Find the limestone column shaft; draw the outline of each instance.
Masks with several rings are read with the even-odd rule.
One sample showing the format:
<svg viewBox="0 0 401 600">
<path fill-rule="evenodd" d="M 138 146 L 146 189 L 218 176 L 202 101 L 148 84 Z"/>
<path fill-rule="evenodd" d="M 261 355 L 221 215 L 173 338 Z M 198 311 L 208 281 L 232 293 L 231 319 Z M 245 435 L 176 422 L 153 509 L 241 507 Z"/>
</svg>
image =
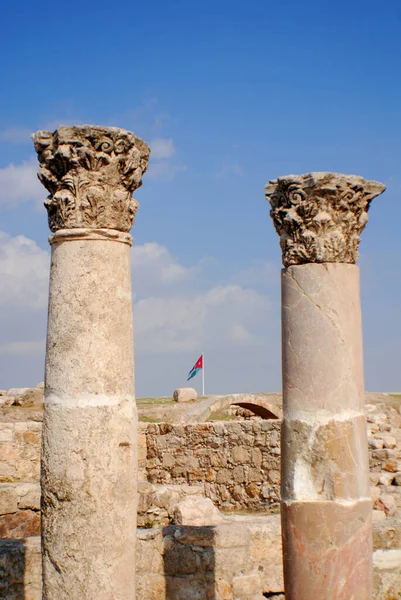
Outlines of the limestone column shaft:
<svg viewBox="0 0 401 600">
<path fill-rule="evenodd" d="M 373 198 L 384 191 L 384 185 L 357 177 L 330 173 L 313 173 L 308 175 L 282 177 L 266 185 L 266 195 L 272 206 L 271 215 L 280 238 L 283 254 L 282 289 L 282 349 L 283 395 L 281 508 L 285 589 L 286 600 L 370 600 L 372 592 L 372 553 L 371 508 L 367 438 L 364 405 L 363 356 L 359 276 L 356 264 L 360 233 L 366 224 L 368 207 Z"/>
<path fill-rule="evenodd" d="M 136 485 L 137 471 L 137 420 L 134 387 L 134 367 L 130 257 L 131 237 L 129 233 L 138 204 L 130 194 L 141 185 L 141 177 L 147 166 L 150 149 L 130 132 L 114 128 L 81 126 L 59 128 L 55 133 L 39 132 L 33 136 L 40 163 L 39 177 L 50 193 L 46 203 L 50 227 L 54 234 L 50 239 L 52 253 L 51 262 L 45 382 L 45 404 L 41 461 L 43 598 L 47 600 L 81 599 L 90 600 L 135 600 Z"/>
</svg>

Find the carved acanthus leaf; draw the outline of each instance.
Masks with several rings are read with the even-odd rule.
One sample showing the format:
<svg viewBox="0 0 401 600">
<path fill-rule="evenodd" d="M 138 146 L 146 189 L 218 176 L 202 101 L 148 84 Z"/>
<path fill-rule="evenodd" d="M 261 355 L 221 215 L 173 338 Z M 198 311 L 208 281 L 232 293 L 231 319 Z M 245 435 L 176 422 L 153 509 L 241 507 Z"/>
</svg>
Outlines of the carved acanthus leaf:
<svg viewBox="0 0 401 600">
<path fill-rule="evenodd" d="M 368 220 L 368 210 L 371 201 L 385 190 L 385 185 L 375 181 L 367 181 L 357 176 L 323 172 L 303 175 L 288 175 L 269 182 L 265 188 L 265 195 L 271 205 L 270 213 L 276 230 L 279 235 L 283 256 L 283 263 L 285 267 L 296 264 L 332 262 L 353 263 L 357 262 L 360 235 Z"/>
<path fill-rule="evenodd" d="M 141 186 L 143 175 L 147 169 L 150 152 L 149 147 L 139 138 L 130 132 L 120 128 L 83 125 L 72 127 L 61 127 L 54 132 L 39 131 L 32 136 L 40 165 L 38 177 L 50 194 L 44 203 L 48 211 L 49 227 L 54 232 L 60 229 L 80 228 L 84 227 L 96 229 L 107 228 L 127 232 L 131 229 L 139 203 L 132 197 L 132 193 Z"/>
</svg>

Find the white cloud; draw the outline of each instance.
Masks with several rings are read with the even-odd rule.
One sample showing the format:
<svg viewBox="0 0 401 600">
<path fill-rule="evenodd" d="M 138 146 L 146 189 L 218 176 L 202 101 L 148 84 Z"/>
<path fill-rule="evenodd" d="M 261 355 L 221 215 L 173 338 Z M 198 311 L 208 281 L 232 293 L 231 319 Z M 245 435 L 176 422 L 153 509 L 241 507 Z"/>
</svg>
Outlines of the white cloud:
<svg viewBox="0 0 401 600">
<path fill-rule="evenodd" d="M 235 281 L 243 286 L 258 287 L 256 288 L 263 287 L 267 285 L 279 285 L 280 281 L 278 274 L 281 268 L 281 263 L 276 264 L 272 262 L 263 260 L 258 260 L 253 262 L 245 268 L 238 271 L 235 275 Z"/>
<path fill-rule="evenodd" d="M 0 344 L 0 356 L 31 356 L 44 355 L 45 349 L 45 339 L 34 341 L 21 341 L 4 343 Z"/>
<path fill-rule="evenodd" d="M 149 167 L 146 177 L 157 180 L 171 181 L 181 172 L 185 171 L 187 167 L 183 164 L 179 163 L 174 164 L 167 161 L 153 162 L 151 160 Z"/>
<path fill-rule="evenodd" d="M 172 138 L 159 138 L 153 140 L 150 144 L 151 152 L 151 156 L 155 159 L 168 159 L 174 155 L 175 151 L 174 143 Z"/>
<path fill-rule="evenodd" d="M 226 159 L 218 172 L 217 172 L 215 177 L 219 179 L 224 179 L 229 177 L 236 176 L 234 177 L 242 176 L 243 170 L 240 164 L 236 160 L 230 159 Z"/>
<path fill-rule="evenodd" d="M 254 344 L 259 346 L 262 340 L 261 333 L 267 324 L 270 304 L 267 298 L 252 290 L 232 285 L 214 287 L 199 295 L 145 298 L 136 303 L 134 311 L 137 346 L 143 353 L 152 354 L 193 351 L 207 343 L 208 347 L 222 348 L 232 345 L 245 345 Z"/>
<path fill-rule="evenodd" d="M 0 307 L 7 307 L 14 311 L 19 307 L 32 310 L 42 310 L 46 308 L 48 292 L 49 266 L 49 253 L 41 248 L 32 240 L 23 236 L 12 237 L 4 232 L 0 232 L 0 278 L 1 284 Z"/>
<path fill-rule="evenodd" d="M 148 173 L 147 176 L 151 179 L 158 180 L 171 181 L 181 172 L 186 171 L 186 165 L 179 162 L 175 162 L 170 160 L 175 153 L 175 146 L 172 138 L 156 138 L 150 143 L 151 153 Z"/>
<path fill-rule="evenodd" d="M 252 369 L 263 377 L 263 362 L 270 323 L 271 304 L 266 296 L 246 286 L 233 284 L 207 285 L 207 260 L 186 267 L 161 245 L 151 242 L 133 248 L 133 289 L 138 298 L 134 304 L 135 349 L 137 361 L 136 377 L 139 394 L 157 394 L 167 386 L 175 386 L 177 374 L 185 377 L 185 370 L 203 349 L 218 358 L 226 370 L 230 370 L 229 360 L 243 365 L 253 357 L 252 367 L 246 367 L 246 377 L 259 387 L 252 377 Z M 31 385 L 43 379 L 44 342 L 48 296 L 49 252 L 40 248 L 34 241 L 22 236 L 13 237 L 0 231 L 0 279 L 2 286 L 0 297 L 0 388 L 6 387 Z M 203 291 L 196 293 L 200 279 Z"/>
<path fill-rule="evenodd" d="M 191 279 L 193 275 L 198 269 L 197 267 L 186 267 L 179 263 L 169 252 L 166 248 L 156 243 L 153 242 L 133 247 L 132 256 L 132 267 L 135 293 L 141 296 L 145 295 L 154 294 L 159 290 L 165 286 L 175 286 Z"/>
<path fill-rule="evenodd" d="M 45 198 L 47 194 L 46 190 L 40 183 L 37 177 L 38 164 L 36 159 L 32 158 L 18 165 L 11 163 L 0 170 L 0 206 L 13 207 L 25 201 L 38 201 Z"/>
</svg>

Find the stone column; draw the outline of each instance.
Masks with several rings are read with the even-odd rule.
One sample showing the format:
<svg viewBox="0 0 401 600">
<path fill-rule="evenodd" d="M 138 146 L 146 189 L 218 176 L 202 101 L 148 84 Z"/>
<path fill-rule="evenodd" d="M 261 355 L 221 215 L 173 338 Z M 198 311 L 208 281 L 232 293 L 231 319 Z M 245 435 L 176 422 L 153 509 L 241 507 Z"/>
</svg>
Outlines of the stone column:
<svg viewBox="0 0 401 600">
<path fill-rule="evenodd" d="M 115 128 L 81 126 L 60 128 L 54 133 L 39 131 L 33 137 L 40 164 L 39 178 L 50 193 L 45 203 L 53 236 L 49 239 L 52 248 L 45 382 L 45 408 L 43 428 L 41 473 L 42 505 L 43 598 L 47 600 L 81 599 L 90 600 L 135 600 L 136 483 L 137 471 L 136 445 L 137 421 L 134 388 L 134 371 L 130 264 L 131 228 L 138 205 L 130 194 L 141 185 L 142 174 L 146 171 L 149 155 L 149 147 L 130 132 Z"/>
<path fill-rule="evenodd" d="M 364 408 L 363 357 L 359 282 L 359 270 L 356 264 L 360 234 L 368 219 L 367 211 L 371 201 L 385 189 L 385 185 L 359 177 L 330 173 L 313 173 L 306 175 L 282 177 L 267 184 L 265 191 L 272 208 L 271 213 L 283 253 L 282 290 L 282 349 L 284 417 L 282 427 L 282 464 L 281 505 L 284 571 L 286 600 L 369 600 L 371 596 L 371 508 L 367 438 Z"/>
</svg>

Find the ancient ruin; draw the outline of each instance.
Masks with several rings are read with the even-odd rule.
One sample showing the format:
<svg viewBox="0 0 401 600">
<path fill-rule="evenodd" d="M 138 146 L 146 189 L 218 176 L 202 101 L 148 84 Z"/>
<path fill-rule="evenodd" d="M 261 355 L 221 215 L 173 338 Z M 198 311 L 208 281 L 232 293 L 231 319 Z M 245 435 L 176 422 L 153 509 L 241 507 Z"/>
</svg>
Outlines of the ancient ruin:
<svg viewBox="0 0 401 600">
<path fill-rule="evenodd" d="M 139 427 L 138 436 L 138 512 L 136 582 L 138 600 L 234 600 L 282 599 L 284 590 L 280 524 L 280 418 L 264 419 L 249 411 L 241 416 L 236 409 L 244 403 L 256 407 L 263 402 L 279 415 L 282 400 L 279 394 L 239 395 L 211 397 L 192 406 L 188 403 L 181 404 L 180 423 L 177 423 L 177 404 L 171 399 L 160 399 L 155 403 L 138 400 Z M 0 563 L 5 584 L 0 589 L 0 598 L 41 600 L 40 511 L 40 486 L 39 479 L 40 445 L 43 414 L 43 386 L 32 389 L 12 389 L 0 395 L 0 533 Z M 401 395 L 365 394 L 370 472 L 370 495 L 373 500 L 373 528 L 374 600 L 398 600 L 401 591 Z M 196 407 L 199 420 L 192 419 Z M 207 406 L 208 418 L 203 419 Z"/>
<path fill-rule="evenodd" d="M 129 253 L 132 240 L 129 233 L 138 205 L 130 194 L 139 187 L 149 156 L 148 146 L 132 134 L 122 129 L 83 126 L 36 133 L 35 144 L 40 160 L 40 178 L 51 194 L 47 200 L 52 252 L 46 371 L 46 382 L 32 389 L 14 388 L 0 393 L 0 600 L 74 599 L 99 600 L 285 600 L 304 600 L 398 600 L 401 596 L 401 394 L 364 394 L 358 269 L 354 264 L 370 201 L 385 187 L 358 177 L 323 173 L 284 177 L 268 184 L 266 191 L 283 252 L 283 395 L 276 393 L 198 397 L 193 389 L 177 389 L 172 397 L 135 400 Z"/>
<path fill-rule="evenodd" d="M 50 600 L 68 598 L 135 598 L 136 486 L 137 469 L 132 310 L 130 265 L 131 229 L 138 205 L 131 195 L 141 184 L 142 175 L 146 170 L 150 151 L 145 143 L 128 131 L 115 128 L 82 126 L 58 128 L 54 133 L 39 131 L 33 137 L 40 164 L 39 178 L 50 193 L 46 203 L 52 236 L 50 242 L 52 249 L 45 382 L 45 407 L 43 425 L 41 478 L 42 500 L 43 597 Z"/>
<path fill-rule="evenodd" d="M 282 289 L 282 332 L 283 400 L 281 505 L 285 590 L 287 600 L 308 600 L 312 598 L 370 600 L 372 593 L 371 502 L 369 488 L 369 473 L 364 399 L 362 334 L 358 267 L 354 264 L 358 257 L 359 236 L 368 219 L 367 212 L 370 202 L 385 189 L 384 185 L 357 177 L 330 173 L 312 173 L 307 175 L 282 177 L 266 185 L 265 193 L 272 207 L 271 214 L 278 233 L 283 254 Z"/>
</svg>

